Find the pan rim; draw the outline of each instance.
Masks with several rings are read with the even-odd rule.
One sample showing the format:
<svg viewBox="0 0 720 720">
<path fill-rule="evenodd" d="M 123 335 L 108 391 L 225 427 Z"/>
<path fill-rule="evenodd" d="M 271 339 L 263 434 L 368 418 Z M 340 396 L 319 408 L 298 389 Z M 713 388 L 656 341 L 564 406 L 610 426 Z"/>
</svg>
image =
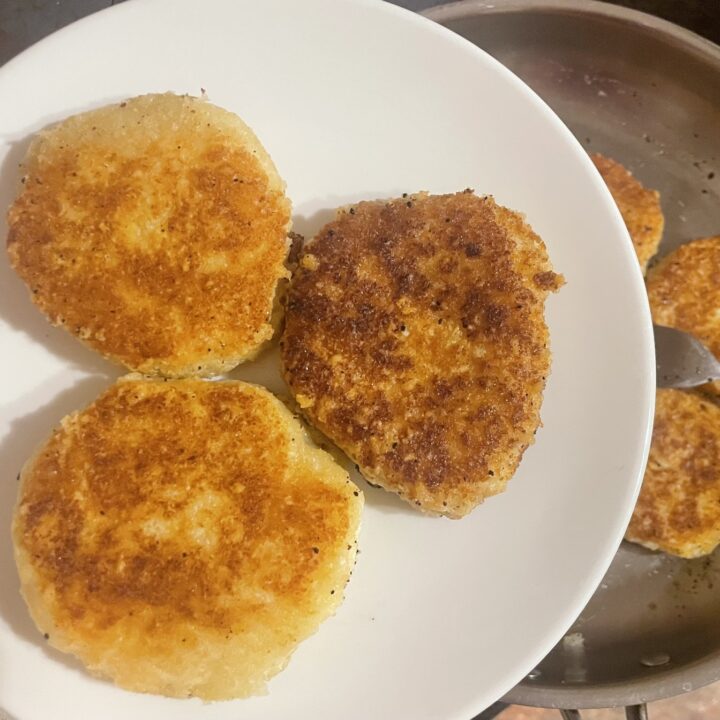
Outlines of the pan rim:
<svg viewBox="0 0 720 720">
<path fill-rule="evenodd" d="M 484 0 L 458 0 L 449 3 L 432 7 L 420 13 L 439 24 L 476 15 L 505 14 L 517 14 L 527 12 L 533 12 L 559 14 L 574 14 L 586 16 L 594 16 L 622 21 L 661 35 L 679 45 L 685 50 L 702 57 L 705 61 L 714 64 L 720 72 L 720 46 L 694 32 L 662 18 L 651 15 L 642 11 L 611 4 L 600 0 L 502 0 L 497 3 Z"/>
<path fill-rule="evenodd" d="M 647 678 L 624 682 L 604 683 L 595 685 L 553 686 L 535 687 L 525 679 L 502 698 L 503 703 L 546 708 L 569 708 L 584 709 L 620 707 L 654 702 L 695 690 L 717 681 L 720 677 L 720 649 L 702 659 L 690 664 L 667 669 Z"/>
</svg>

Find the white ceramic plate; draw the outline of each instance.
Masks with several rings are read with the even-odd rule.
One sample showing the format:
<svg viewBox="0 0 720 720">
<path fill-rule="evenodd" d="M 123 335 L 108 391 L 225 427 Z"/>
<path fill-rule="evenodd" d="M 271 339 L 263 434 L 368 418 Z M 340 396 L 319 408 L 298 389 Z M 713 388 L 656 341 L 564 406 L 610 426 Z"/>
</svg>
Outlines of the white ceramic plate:
<svg viewBox="0 0 720 720">
<path fill-rule="evenodd" d="M 99 718 L 147 720 L 263 720 L 268 718 L 466 720 L 509 689 L 553 646 L 586 602 L 612 557 L 628 519 L 645 462 L 654 393 L 654 368 L 649 318 L 641 277 L 620 217 L 580 146 L 550 110 L 509 72 L 472 45 L 431 22 L 392 6 L 361 0 L 294 0 L 236 1 L 156 0 L 130 2 L 83 20 L 36 45 L 0 70 L 0 209 L 4 212 L 16 188 L 16 167 L 34 130 L 74 112 L 141 93 L 168 90 L 198 94 L 205 87 L 211 101 L 237 112 L 255 129 L 287 181 L 298 231 L 311 234 L 339 203 L 415 190 L 452 191 L 471 186 L 524 213 L 546 241 L 555 267 L 566 275 L 567 285 L 547 307 L 555 362 L 543 409 L 544 425 L 508 490 L 460 522 L 423 517 L 381 491 L 368 488 L 358 565 L 341 610 L 299 649 L 263 698 L 207 705 L 128 693 L 87 675 L 77 663 L 47 648 L 30 621 L 18 591 L 8 532 L 18 469 L 63 415 L 88 403 L 120 372 L 40 317 L 1 253 L 0 362 L 2 413 L 0 461 L 0 706 L 16 720 Z M 236 374 L 281 389 L 273 354 Z"/>
</svg>

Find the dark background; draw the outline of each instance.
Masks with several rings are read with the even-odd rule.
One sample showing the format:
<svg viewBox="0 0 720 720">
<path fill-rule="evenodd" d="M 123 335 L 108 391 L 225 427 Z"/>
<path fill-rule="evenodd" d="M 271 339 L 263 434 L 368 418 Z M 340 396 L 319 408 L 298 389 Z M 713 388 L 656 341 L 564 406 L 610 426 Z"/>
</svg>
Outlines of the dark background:
<svg viewBox="0 0 720 720">
<path fill-rule="evenodd" d="M 0 0 L 0 65 L 39 39 L 83 16 L 122 1 L 118 0 Z M 615 0 L 613 4 L 623 5 L 655 14 L 684 26 L 720 44 L 720 0 Z M 438 0 L 395 0 L 396 4 L 415 10 L 421 10 L 442 3 Z M 496 0 L 499 4 L 504 0 Z"/>
</svg>

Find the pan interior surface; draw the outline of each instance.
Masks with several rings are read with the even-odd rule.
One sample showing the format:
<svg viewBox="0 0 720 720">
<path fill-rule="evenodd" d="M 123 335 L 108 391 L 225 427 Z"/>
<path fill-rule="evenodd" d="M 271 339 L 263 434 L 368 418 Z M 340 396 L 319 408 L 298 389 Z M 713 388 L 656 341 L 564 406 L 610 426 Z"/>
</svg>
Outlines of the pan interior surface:
<svg viewBox="0 0 720 720">
<path fill-rule="evenodd" d="M 692 560 L 677 558 L 624 542 L 600 587 L 571 629 L 529 677 L 509 693 L 505 699 L 513 703 L 554 707 L 605 707 L 653 701 L 695 689 L 718 679 L 720 675 L 720 624 L 716 621 L 720 599 L 720 553 Z"/>
<path fill-rule="evenodd" d="M 578 0 L 543 2 L 515 0 L 496 6 L 470 0 L 434 9 L 425 13 L 489 52 L 525 81 L 556 111 L 589 152 L 600 152 L 622 162 L 648 187 L 659 190 L 667 224 L 658 258 L 690 239 L 717 234 L 720 223 L 720 134 L 716 133 L 720 114 L 720 47 L 657 18 L 602 3 Z M 623 543 L 599 589 L 572 628 L 539 666 L 504 698 L 509 703 L 551 707 L 608 707 L 651 701 L 689 691 L 720 678 L 720 553 L 689 562 Z"/>
</svg>

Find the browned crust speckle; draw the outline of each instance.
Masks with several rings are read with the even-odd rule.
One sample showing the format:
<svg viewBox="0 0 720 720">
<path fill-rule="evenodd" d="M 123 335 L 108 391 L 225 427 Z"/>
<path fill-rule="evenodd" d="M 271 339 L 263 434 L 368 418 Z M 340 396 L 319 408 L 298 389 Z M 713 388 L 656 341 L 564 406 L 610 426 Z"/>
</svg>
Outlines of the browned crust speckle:
<svg viewBox="0 0 720 720">
<path fill-rule="evenodd" d="M 677 328 L 694 335 L 704 343 L 716 356 L 720 358 L 720 235 L 697 240 L 682 245 L 659 261 L 648 273 L 647 286 L 653 320 L 656 324 Z M 703 385 L 703 391 L 716 396 L 720 395 L 720 381 Z"/>
<path fill-rule="evenodd" d="M 641 267 L 644 273 L 650 259 L 656 254 L 661 241 L 664 227 L 664 217 L 660 203 L 660 194 L 656 191 L 645 188 L 623 165 L 612 159 L 595 153 L 591 157 L 612 195 L 620 211 L 632 240 Z"/>
<path fill-rule="evenodd" d="M 237 116 L 196 98 L 166 94 L 144 96 L 72 117 L 38 134 L 23 164 L 24 186 L 9 212 L 8 252 L 13 266 L 31 290 L 33 300 L 54 324 L 61 325 L 104 355 L 143 373 L 176 376 L 222 372 L 253 356 L 272 334 L 271 311 L 276 284 L 285 275 L 290 207 L 275 168 L 254 134 Z"/>
<path fill-rule="evenodd" d="M 125 688 L 182 697 L 190 694 L 209 699 L 242 696 L 262 691 L 265 681 L 282 668 L 291 652 L 339 603 L 353 563 L 362 498 L 343 470 L 325 453 L 310 445 L 298 422 L 280 402 L 264 389 L 242 383 L 186 380 L 164 382 L 123 379 L 84 411 L 70 415 L 23 471 L 13 533 L 23 592 L 37 625 L 55 647 L 79 656 L 92 672 L 110 677 Z"/>
<path fill-rule="evenodd" d="M 285 377 L 307 418 L 351 456 L 367 479 L 394 492 L 422 510 L 459 518 L 488 496 L 502 491 L 538 428 L 540 403 L 551 360 L 543 311 L 545 296 L 564 282 L 552 270 L 541 240 L 518 215 L 468 191 L 444 196 L 415 195 L 386 202 L 363 202 L 342 212 L 306 245 L 289 292 L 285 330 L 281 343 Z"/>
<path fill-rule="evenodd" d="M 720 542 L 720 408 L 696 394 L 677 390 L 658 390 L 651 449 L 641 493 L 626 535 L 627 539 L 645 546 L 688 558 L 697 557 L 712 552 Z"/>
</svg>

